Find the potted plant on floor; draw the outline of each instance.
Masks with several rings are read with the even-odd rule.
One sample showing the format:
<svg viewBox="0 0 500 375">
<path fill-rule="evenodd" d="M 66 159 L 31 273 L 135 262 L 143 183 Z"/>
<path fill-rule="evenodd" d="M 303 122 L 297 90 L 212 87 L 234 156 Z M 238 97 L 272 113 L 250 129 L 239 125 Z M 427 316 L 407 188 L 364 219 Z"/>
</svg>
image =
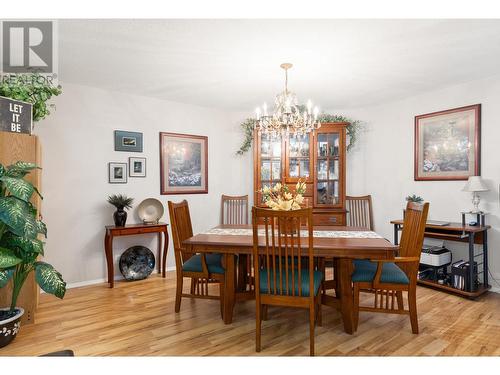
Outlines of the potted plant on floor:
<svg viewBox="0 0 500 375">
<path fill-rule="evenodd" d="M 112 195 L 108 197 L 108 202 L 117 208 L 113 215 L 114 221 L 117 227 L 124 227 L 127 219 L 127 213 L 124 209 L 132 208 L 133 199 L 121 194 L 117 195 Z"/>
<path fill-rule="evenodd" d="M 43 291 L 63 299 L 66 289 L 66 285 L 60 273 L 54 269 L 52 265 L 38 260 L 44 253 L 44 243 L 38 238 L 41 234 L 46 237 L 47 233 L 46 225 L 38 219 L 37 210 L 30 201 L 33 194 L 39 194 L 36 188 L 23 178 L 31 171 L 37 167 L 32 163 L 18 162 L 12 165 L 5 167 L 0 163 L 0 288 L 5 287 L 12 279 L 12 293 L 10 307 L 0 308 L 0 347 L 6 346 L 14 339 L 20 328 L 20 319 L 24 312 L 22 308 L 16 306 L 18 297 L 24 283 L 30 273 L 35 271 L 35 280 Z"/>
</svg>

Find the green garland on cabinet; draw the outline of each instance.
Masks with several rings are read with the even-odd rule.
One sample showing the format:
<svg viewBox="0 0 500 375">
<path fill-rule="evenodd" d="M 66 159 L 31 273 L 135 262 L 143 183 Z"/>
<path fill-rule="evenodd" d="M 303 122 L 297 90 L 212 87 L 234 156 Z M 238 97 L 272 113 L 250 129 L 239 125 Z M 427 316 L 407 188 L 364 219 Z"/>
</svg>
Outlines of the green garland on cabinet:
<svg viewBox="0 0 500 375">
<path fill-rule="evenodd" d="M 362 126 L 361 121 L 357 120 L 353 120 L 344 116 L 338 115 L 333 115 L 325 113 L 321 113 L 318 118 L 321 123 L 336 122 L 345 122 L 349 123 L 346 128 L 347 135 L 349 138 L 349 143 L 347 146 L 347 151 L 349 151 L 353 148 L 357 141 Z M 238 155 L 242 155 L 246 153 L 251 147 L 252 142 L 253 138 L 253 132 L 255 125 L 256 120 L 252 118 L 248 118 L 240 125 L 244 133 L 244 139 L 242 144 L 240 148 L 236 153 Z"/>
</svg>

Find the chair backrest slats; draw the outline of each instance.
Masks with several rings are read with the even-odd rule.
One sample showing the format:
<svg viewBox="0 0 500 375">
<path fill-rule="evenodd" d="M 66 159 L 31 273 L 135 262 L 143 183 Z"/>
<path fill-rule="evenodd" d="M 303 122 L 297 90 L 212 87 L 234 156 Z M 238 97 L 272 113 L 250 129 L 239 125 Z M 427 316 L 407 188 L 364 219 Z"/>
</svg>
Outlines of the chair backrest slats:
<svg viewBox="0 0 500 375">
<path fill-rule="evenodd" d="M 412 202 L 408 202 L 405 212 L 403 224 L 403 229 L 400 244 L 400 256 L 409 257 L 420 257 L 423 243 L 425 228 L 429 207 L 429 203 L 420 204 Z"/>
<path fill-rule="evenodd" d="M 350 226 L 364 228 L 368 230 L 374 230 L 373 221 L 372 202 L 371 195 L 364 196 L 360 196 L 356 197 L 352 196 L 346 196 L 346 208 L 348 212 L 347 217 L 347 225 Z"/>
<path fill-rule="evenodd" d="M 222 195 L 221 202 L 221 224 L 238 225 L 244 225 L 248 224 L 248 195 L 240 196 L 234 196 Z"/>
<path fill-rule="evenodd" d="M 252 212 L 254 247 L 253 255 L 256 285 L 255 286 L 256 293 L 260 293 L 260 273 L 265 272 L 267 284 L 267 294 L 295 297 L 314 296 L 313 230 L 312 219 L 312 207 L 293 211 L 275 211 L 268 209 L 253 207 Z M 308 294 L 302 289 L 303 274 L 304 270 L 309 272 L 310 288 Z M 259 240 L 258 234 L 259 226 L 263 221 L 264 239 Z"/>
<path fill-rule="evenodd" d="M 176 266 L 181 265 L 194 254 L 186 252 L 185 248 L 182 244 L 183 241 L 193 236 L 193 232 L 188 203 L 185 199 L 179 203 L 175 203 L 171 201 L 168 201 L 169 214 L 174 247 L 174 251 L 176 260 Z"/>
</svg>

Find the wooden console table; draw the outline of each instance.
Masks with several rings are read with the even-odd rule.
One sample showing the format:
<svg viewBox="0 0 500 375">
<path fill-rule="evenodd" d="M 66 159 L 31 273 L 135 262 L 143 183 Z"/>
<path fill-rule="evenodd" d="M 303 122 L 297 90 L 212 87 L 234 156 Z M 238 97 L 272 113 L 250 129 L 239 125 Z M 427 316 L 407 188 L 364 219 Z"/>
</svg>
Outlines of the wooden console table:
<svg viewBox="0 0 500 375">
<path fill-rule="evenodd" d="M 104 227 L 106 230 L 104 242 L 108 274 L 108 281 L 110 288 L 114 288 L 114 272 L 113 249 L 113 241 L 114 237 L 136 235 L 150 233 L 158 233 L 158 255 L 157 259 L 158 271 L 162 273 L 162 277 L 166 278 L 166 261 L 169 239 L 167 227 L 169 225 L 165 223 L 159 223 L 157 224 L 130 224 L 123 227 L 118 227 L 113 225 Z M 164 243 L 162 247 L 162 233 L 164 236 Z"/>
<path fill-rule="evenodd" d="M 450 293 L 458 294 L 470 298 L 474 298 L 488 291 L 491 287 L 488 283 L 488 254 L 487 231 L 492 227 L 488 225 L 480 225 L 476 226 L 464 225 L 461 223 L 454 223 L 452 222 L 447 225 L 438 225 L 426 224 L 425 237 L 434 238 L 449 241 L 463 242 L 468 243 L 468 251 L 469 249 L 468 260 L 470 265 L 469 269 L 468 286 L 469 291 L 457 289 L 451 286 L 445 285 L 429 280 L 418 280 L 419 284 L 440 289 Z M 483 274 L 483 282 L 476 287 L 474 284 L 475 276 L 473 264 L 475 258 L 482 256 L 482 263 L 477 262 L 477 274 Z M 391 222 L 394 226 L 394 243 L 398 245 L 398 233 L 402 228 L 403 220 L 392 220 Z M 478 254 L 474 253 L 474 244 L 482 244 L 482 253 Z M 482 271 L 479 270 L 482 264 Z"/>
</svg>

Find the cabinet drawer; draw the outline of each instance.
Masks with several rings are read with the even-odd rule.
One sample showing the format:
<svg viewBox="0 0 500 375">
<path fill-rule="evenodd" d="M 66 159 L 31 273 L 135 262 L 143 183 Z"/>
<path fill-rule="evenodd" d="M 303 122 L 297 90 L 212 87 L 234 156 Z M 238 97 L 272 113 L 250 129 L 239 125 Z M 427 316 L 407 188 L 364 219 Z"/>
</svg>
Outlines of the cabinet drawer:
<svg viewBox="0 0 500 375">
<path fill-rule="evenodd" d="M 337 225 L 341 226 L 344 225 L 344 215 L 342 214 L 335 214 L 331 213 L 333 214 L 313 214 L 313 224 L 318 226 L 325 225 L 323 226 L 332 225 Z"/>
<path fill-rule="evenodd" d="M 129 235 L 133 235 L 149 233 L 160 232 L 159 227 L 155 226 L 154 227 L 142 228 L 130 228 L 118 230 L 119 231 L 114 231 L 114 235 L 123 236 Z"/>
</svg>

